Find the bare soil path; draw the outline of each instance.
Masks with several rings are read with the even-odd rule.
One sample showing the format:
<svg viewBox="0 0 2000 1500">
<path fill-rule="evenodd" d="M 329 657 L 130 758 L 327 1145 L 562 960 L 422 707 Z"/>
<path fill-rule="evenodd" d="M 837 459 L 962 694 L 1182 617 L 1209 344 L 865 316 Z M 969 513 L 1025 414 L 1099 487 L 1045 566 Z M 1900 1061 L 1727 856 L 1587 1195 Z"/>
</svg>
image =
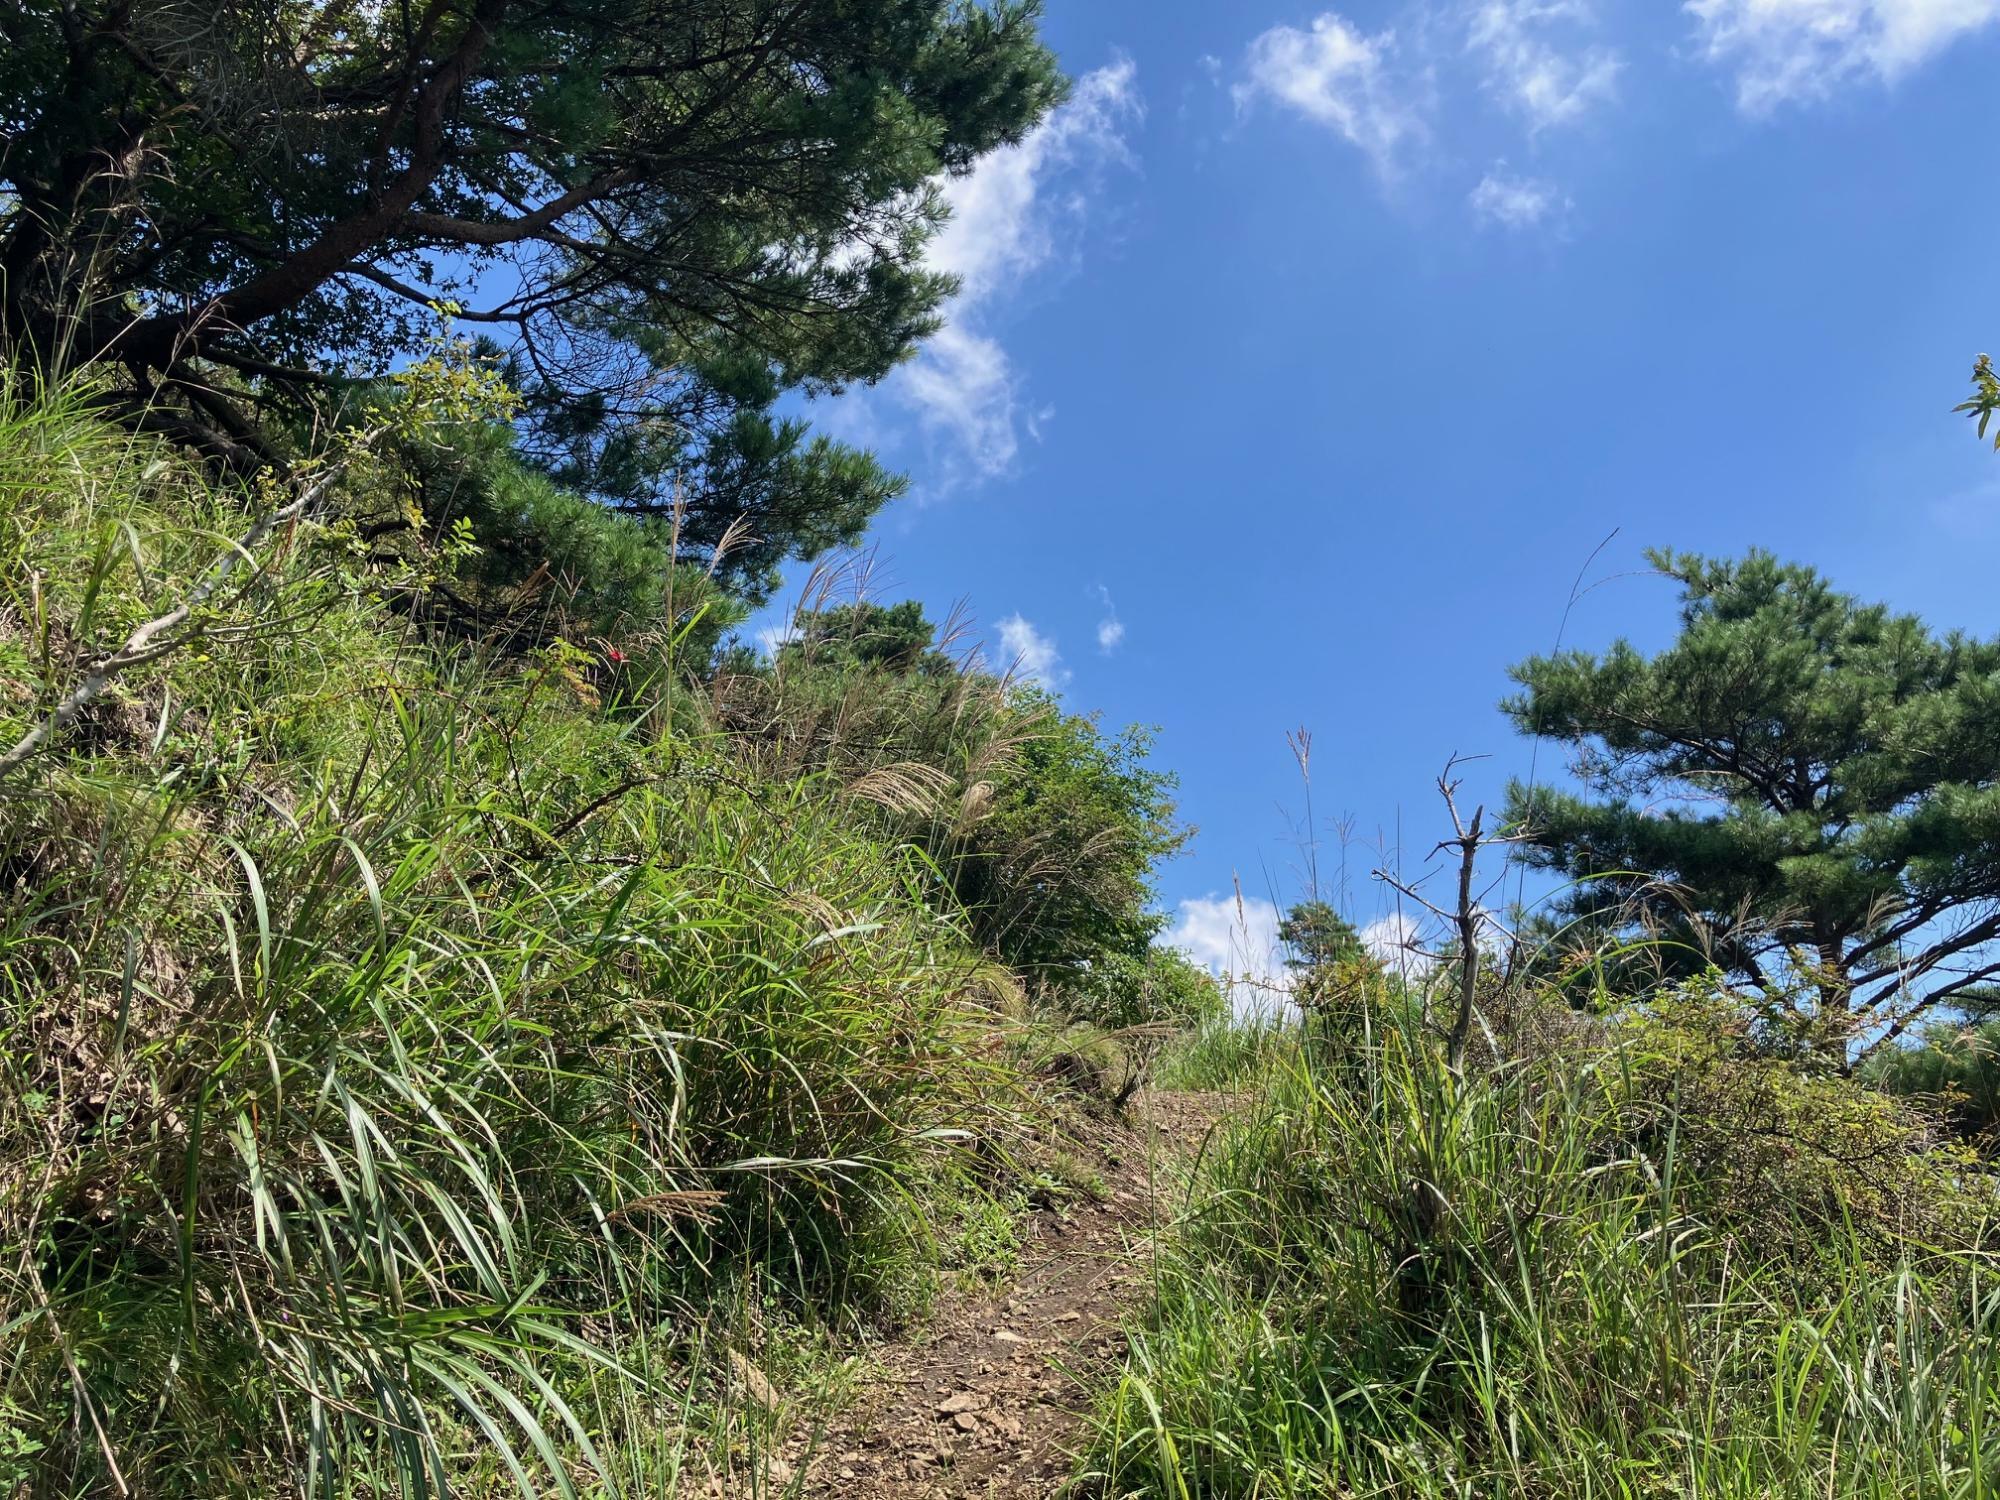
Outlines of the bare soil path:
<svg viewBox="0 0 2000 1500">
<path fill-rule="evenodd" d="M 845 1500 L 1036 1500 L 1057 1495 L 1067 1479 L 1096 1385 L 1117 1370 L 1125 1352 L 1120 1320 L 1142 1304 L 1151 1287 L 1153 1235 L 1169 1218 L 1176 1174 L 1163 1170 L 1171 1156 L 1184 1156 L 1198 1145 L 1218 1112 L 1217 1096 L 1151 1093 L 1136 1104 L 1131 1125 L 1106 1126 L 1095 1144 L 1107 1191 L 1102 1201 L 1071 1205 L 1036 1217 L 1015 1282 L 998 1291 L 953 1296 L 915 1337 L 879 1352 L 884 1373 L 871 1392 L 829 1425 L 809 1466 L 804 1495 Z"/>
</svg>

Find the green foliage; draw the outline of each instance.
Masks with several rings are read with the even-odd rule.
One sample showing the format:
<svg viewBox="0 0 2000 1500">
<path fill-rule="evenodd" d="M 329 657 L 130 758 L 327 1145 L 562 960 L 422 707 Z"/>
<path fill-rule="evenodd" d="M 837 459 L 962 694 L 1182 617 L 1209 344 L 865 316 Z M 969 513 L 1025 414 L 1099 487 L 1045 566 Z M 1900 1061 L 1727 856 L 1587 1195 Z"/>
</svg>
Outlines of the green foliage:
<svg viewBox="0 0 2000 1500">
<path fill-rule="evenodd" d="M 1977 357 L 1971 379 L 1976 394 L 1953 410 L 1966 414 L 1975 422 L 1977 436 L 1982 440 L 1987 437 L 1989 426 L 1996 411 L 2000 411 L 2000 376 L 1996 374 L 1989 355 L 1981 354 Z M 1995 449 L 2000 451 L 2000 433 L 1995 433 Z"/>
<path fill-rule="evenodd" d="M 641 641 L 678 634 L 678 654 L 686 665 L 705 668 L 724 635 L 742 620 L 744 606 L 717 588 L 709 570 L 683 562 L 672 518 L 615 512 L 558 483 L 522 458 L 512 429 L 493 423 L 464 423 L 428 429 L 423 441 L 402 445 L 362 483 L 348 485 L 343 510 L 376 565 L 392 569 L 446 536 L 461 535 L 466 543 L 448 569 L 435 572 L 411 595 L 410 606 L 429 620 L 469 639 L 531 646 L 556 636 L 603 639 L 627 654 Z"/>
<path fill-rule="evenodd" d="M 165 431 L 239 470 L 263 465 L 283 443 L 281 421 L 420 350 L 438 306 L 484 296 L 459 313 L 477 328 L 506 334 L 530 454 L 564 486 L 640 511 L 685 502 L 682 543 L 705 557 L 742 514 L 750 534 L 726 561 L 726 582 L 750 594 L 769 589 L 778 560 L 850 539 L 903 483 L 862 454 L 776 414 L 782 396 L 880 379 L 933 328 L 952 279 L 925 268 L 922 249 L 944 214 L 938 180 L 1030 130 L 1064 91 L 1031 3 L 892 0 L 800 5 L 784 0 L 490 0 L 457 9 L 296 0 L 196 13 L 176 4 L 11 5 L 0 18 L 0 355 L 47 371 L 93 362 L 133 378 L 114 403 L 134 425 Z"/>
<path fill-rule="evenodd" d="M 1562 1047 L 1460 1075 L 1436 1038 L 1415 1025 L 1385 1024 L 1359 1050 L 1296 1046 L 1204 1149 L 1186 1221 L 1162 1257 L 1158 1302 L 1134 1328 L 1127 1370 L 1102 1401 L 1081 1475 L 1105 1494 L 1181 1497 L 1581 1495 L 1964 1497 L 1988 1494 L 2000 1469 L 2000 1312 L 1982 1227 L 1994 1208 L 1993 1186 L 1960 1155 L 1935 1149 L 1921 1121 L 1838 1074 L 1806 1075 L 1740 1053 L 1704 1013 L 1676 1009 L 1599 1039 L 1579 1030 Z"/>
<path fill-rule="evenodd" d="M 781 647 L 768 670 L 741 663 L 715 687 L 719 716 L 775 775 L 831 775 L 851 797 L 878 807 L 885 826 L 922 847 L 940 872 L 937 900 L 965 914 L 980 945 L 1039 989 L 1060 993 L 1120 958 L 1141 964 L 1163 921 L 1153 909 L 1152 867 L 1182 847 L 1189 832 L 1174 821 L 1174 778 L 1149 764 L 1150 733 L 1136 726 L 1110 735 L 1091 717 L 1065 714 L 1052 697 L 949 659 L 917 604 L 861 604 L 804 612 L 797 640 Z"/>
<path fill-rule="evenodd" d="M 1863 1038 L 1877 1044 L 1916 1015 L 1976 991 L 2000 966 L 1989 945 L 2000 921 L 2000 644 L 1929 631 L 1920 620 L 1839 593 L 1814 571 L 1757 552 L 1736 563 L 1654 553 L 1654 563 L 1682 585 L 1681 635 L 1652 657 L 1621 640 L 1600 658 L 1577 650 L 1520 664 L 1513 674 L 1526 690 L 1503 705 L 1524 733 L 1550 736 L 1570 747 L 1587 796 L 1515 785 L 1508 809 L 1530 863 L 1573 878 L 1563 913 L 1593 947 L 1608 933 L 1641 934 L 1682 973 L 1716 962 L 1779 1004 L 1804 996 L 1825 1021 L 1836 1048 L 1892 1009 L 1897 1021 Z"/>
<path fill-rule="evenodd" d="M 1682 1206 L 1705 1222 L 1724 1226 L 1760 1261 L 1810 1267 L 1833 1243 L 1840 1255 L 1892 1263 L 1902 1245 L 1977 1245 L 1983 1220 L 1999 1205 L 1975 1161 L 1940 1138 L 1929 1117 L 1885 1093 L 1860 1085 L 1812 1056 L 1790 1057 L 1762 1045 L 1749 1007 L 1717 993 L 1712 984 L 1692 984 L 1633 1015 L 1622 1032 L 1638 1059 L 1624 1083 L 1628 1130 L 1646 1146 L 1671 1125 Z"/>
<path fill-rule="evenodd" d="M 1309 970 L 1368 960 L 1369 955 L 1358 934 L 1351 924 L 1325 901 L 1310 900 L 1293 906 L 1279 924 L 1277 937 L 1290 951 L 1285 963 L 1296 970 Z"/>
<path fill-rule="evenodd" d="M 1067 984 L 1061 998 L 1065 1010 L 1075 1018 L 1109 1030 L 1161 1025 L 1184 1031 L 1214 1022 L 1227 1011 L 1227 1000 L 1214 976 L 1175 949 L 1153 946 L 1140 959 L 1124 953 L 1109 953 Z"/>
<path fill-rule="evenodd" d="M 1989 1149 L 2000 1142 L 2000 1019 L 1974 1025 L 1941 1023 L 1926 1028 L 1918 1045 L 1883 1049 L 1869 1060 L 1862 1074 L 1869 1082 L 1891 1094 L 1924 1101 L 1945 1112 L 1965 1133 L 1982 1138 Z"/>
<path fill-rule="evenodd" d="M 0 793 L 0 1476 L 36 1494 L 673 1494 L 732 1329 L 719 1316 L 741 1292 L 834 1324 L 898 1308 L 930 1242 L 921 1196 L 957 1133 L 991 1120 L 1011 1084 L 987 967 L 931 903 L 933 873 L 816 786 L 758 780 L 715 751 L 601 710 L 596 656 L 559 638 L 524 656 L 431 642 L 386 617 L 344 526 L 300 524 L 254 559 L 254 585 L 217 598 L 196 644 L 128 673 Z M 245 522 L 245 496 L 213 490 L 154 446 L 102 426 L 81 402 L 0 405 L 0 733 L 10 740 L 43 716 L 86 664 L 173 598 Z"/>
<path fill-rule="evenodd" d="M 888 606 L 865 600 L 824 609 L 800 611 L 793 623 L 793 635 L 778 647 L 779 670 L 803 671 L 817 669 L 840 675 L 878 670 L 893 680 L 913 675 L 935 679 L 958 675 L 958 666 L 936 644 L 936 627 L 929 621 L 920 602 L 911 600 Z"/>
<path fill-rule="evenodd" d="M 1030 1207 L 1028 1194 L 1016 1185 L 999 1194 L 969 1187 L 950 1204 L 944 1216 L 943 1232 L 946 1238 L 941 1257 L 941 1265 L 971 1286 L 998 1287 L 1018 1272 L 1024 1240 L 1022 1222 Z"/>
<path fill-rule="evenodd" d="M 1315 899 L 1294 905 L 1278 926 L 1278 935 L 1289 951 L 1285 963 L 1294 973 L 1288 999 L 1322 1026 L 1339 1026 L 1361 1019 L 1363 995 L 1377 991 L 1382 968 L 1350 923 L 1329 904 Z"/>
<path fill-rule="evenodd" d="M 1174 822 L 1175 777 L 1148 764 L 1152 733 L 1136 725 L 1108 735 L 1093 716 L 1064 714 L 1052 698 L 1032 688 L 1015 688 L 1007 710 L 1025 729 L 1013 757 L 996 780 L 992 801 L 956 861 L 954 886 L 979 935 L 1011 968 L 1045 984 L 1061 986 L 1105 955 L 1142 956 L 1164 921 L 1153 909 L 1153 868 L 1183 847 L 1189 831 Z"/>
</svg>

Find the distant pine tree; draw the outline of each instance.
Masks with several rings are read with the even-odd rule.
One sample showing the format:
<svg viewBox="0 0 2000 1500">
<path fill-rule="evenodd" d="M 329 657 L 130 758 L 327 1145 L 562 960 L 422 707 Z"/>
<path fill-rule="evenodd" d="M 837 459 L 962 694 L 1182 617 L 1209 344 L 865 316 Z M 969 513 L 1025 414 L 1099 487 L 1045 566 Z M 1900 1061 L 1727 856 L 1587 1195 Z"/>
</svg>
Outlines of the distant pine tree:
<svg viewBox="0 0 2000 1500">
<path fill-rule="evenodd" d="M 1681 632 L 1669 647 L 1649 656 L 1623 640 L 1599 657 L 1578 650 L 1525 661 L 1512 672 L 1525 690 L 1503 704 L 1520 730 L 1567 744 L 1586 795 L 1515 784 L 1509 808 L 1527 863 L 1580 881 L 1564 898 L 1562 916 L 1599 935 L 1647 935 L 1669 969 L 1691 970 L 1713 962 L 1747 984 L 1780 1013 L 1828 1025 L 1827 1044 L 1879 1045 L 1936 1008 L 1984 996 L 2000 957 L 2000 643 L 1929 631 L 1920 619 L 1841 594 L 1815 571 L 1756 552 L 1737 562 L 1655 552 L 1651 561 L 1682 587 Z"/>
<path fill-rule="evenodd" d="M 1291 951 L 1285 963 L 1293 969 L 1325 969 L 1337 964 L 1366 960 L 1369 954 L 1358 933 L 1348 921 L 1326 902 L 1311 900 L 1293 906 L 1278 927 L 1279 938 Z"/>
</svg>

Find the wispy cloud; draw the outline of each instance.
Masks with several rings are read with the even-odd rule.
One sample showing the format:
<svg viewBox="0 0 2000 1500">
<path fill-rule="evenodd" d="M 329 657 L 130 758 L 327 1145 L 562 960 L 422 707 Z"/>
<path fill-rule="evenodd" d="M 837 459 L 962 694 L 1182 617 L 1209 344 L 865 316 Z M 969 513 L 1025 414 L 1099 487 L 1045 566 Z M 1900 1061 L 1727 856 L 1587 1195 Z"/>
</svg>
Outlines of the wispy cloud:
<svg viewBox="0 0 2000 1500">
<path fill-rule="evenodd" d="M 1068 100 L 1023 141 L 985 156 L 970 174 L 943 183 L 950 217 L 927 251 L 927 264 L 960 278 L 961 290 L 949 308 L 947 325 L 887 382 L 892 396 L 911 411 L 924 431 L 947 444 L 947 477 L 991 477 L 1007 473 L 1019 458 L 1022 428 L 1032 430 L 1050 413 L 1024 404 L 1021 379 L 1003 344 L 990 331 L 991 316 L 1029 278 L 1047 268 L 1089 215 L 1090 194 L 1061 190 L 1063 181 L 1133 160 L 1124 132 L 1142 113 L 1134 63 L 1124 58 L 1079 78 Z"/>
<path fill-rule="evenodd" d="M 1509 109 L 1521 116 L 1531 134 L 1577 121 L 1595 106 L 1615 99 L 1622 59 L 1613 48 L 1579 42 L 1576 34 L 1592 24 L 1594 17 L 1586 0 L 1475 0 L 1467 17 L 1467 46 L 1484 68 L 1486 85 Z"/>
<path fill-rule="evenodd" d="M 1522 231 L 1560 220 L 1570 207 L 1570 200 L 1556 185 L 1545 180 L 1512 174 L 1503 160 L 1494 165 L 1468 195 L 1469 205 L 1477 222 L 1514 231 Z"/>
<path fill-rule="evenodd" d="M 1862 77 L 1894 82 L 1965 36 L 2000 21 L 2000 0 L 1689 0 L 1685 7 L 1694 19 L 1697 42 L 1708 61 L 1734 70 L 1738 105 L 1748 113 L 1763 113 L 1784 104 L 1823 98 L 1840 85 Z"/>
<path fill-rule="evenodd" d="M 1338 13 L 1329 11 L 1313 19 L 1306 30 L 1283 24 L 1263 32 L 1250 43 L 1243 66 L 1243 77 L 1231 90 L 1239 111 L 1265 99 L 1329 128 L 1369 156 L 1380 172 L 1392 172 L 1400 150 L 1427 137 L 1422 86 L 1393 69 L 1397 41 L 1392 30 L 1366 35 Z"/>
<path fill-rule="evenodd" d="M 1096 626 L 1096 639 L 1101 654 L 1110 655 L 1122 644 L 1126 631 L 1108 588 L 1098 584 L 1095 591 L 1105 613 Z"/>
<path fill-rule="evenodd" d="M 1947 533 L 1960 538 L 1972 538 L 1990 535 L 2000 523 L 2000 480 L 1994 480 L 1965 489 L 1931 502 L 1927 508 L 1930 519 Z"/>
<path fill-rule="evenodd" d="M 1050 691 L 1057 691 L 1068 682 L 1071 675 L 1063 663 L 1054 638 L 1041 632 L 1018 612 L 997 623 L 1003 657 L 1002 669 L 1019 679 L 1031 682 Z"/>
<path fill-rule="evenodd" d="M 948 323 L 933 335 L 920 355 L 894 377 L 897 395 L 913 407 L 926 431 L 947 436 L 975 472 L 989 476 L 1005 473 L 1013 464 L 1019 451 L 1017 379 L 1009 357 L 998 339 L 972 331 L 960 323 Z"/>
<path fill-rule="evenodd" d="M 1182 952 L 1227 984 L 1234 1007 L 1240 1013 L 1270 1012 L 1285 1006 L 1291 985 L 1278 936 L 1280 913 L 1271 901 L 1253 897 L 1211 895 L 1181 901 L 1176 908 L 1175 921 L 1159 941 Z"/>
<path fill-rule="evenodd" d="M 1414 978 L 1428 974 L 1437 961 L 1421 947 L 1420 923 L 1406 915 L 1391 913 L 1366 924 L 1357 935 L 1368 952 L 1391 972 Z"/>
</svg>

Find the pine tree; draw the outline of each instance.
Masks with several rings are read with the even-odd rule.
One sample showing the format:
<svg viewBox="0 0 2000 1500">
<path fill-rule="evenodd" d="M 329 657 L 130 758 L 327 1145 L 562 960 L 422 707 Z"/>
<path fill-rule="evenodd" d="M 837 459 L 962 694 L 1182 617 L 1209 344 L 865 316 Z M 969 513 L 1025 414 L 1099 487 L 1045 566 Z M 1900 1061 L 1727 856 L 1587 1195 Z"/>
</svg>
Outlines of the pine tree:
<svg viewBox="0 0 2000 1500">
<path fill-rule="evenodd" d="M 1530 864 L 1574 878 L 1564 913 L 1590 930 L 1657 937 L 1653 951 L 1684 971 L 1713 961 L 1780 1009 L 1830 1021 L 1833 1034 L 1870 1048 L 1900 1033 L 1919 1015 L 1978 996 L 2000 963 L 2000 643 L 1929 631 L 1920 619 L 1841 594 L 1815 571 L 1756 552 L 1737 562 L 1653 553 L 1652 562 L 1682 587 L 1680 636 L 1651 657 L 1621 639 L 1600 658 L 1577 650 L 1524 662 L 1512 674 L 1525 690 L 1502 705 L 1521 730 L 1569 745 L 1585 795 L 1515 784 L 1509 810 Z"/>
<path fill-rule="evenodd" d="M 1294 905 L 1279 924 L 1278 937 L 1291 951 L 1286 961 L 1288 967 L 1305 970 L 1327 969 L 1337 964 L 1357 962 L 1370 956 L 1354 927 L 1328 903 L 1316 899 Z"/>
<path fill-rule="evenodd" d="M 938 182 L 1031 130 L 1064 89 L 1029 0 L 427 0 L 263 0 L 216 6 L 173 0 L 66 0 L 0 6 L 0 357 L 43 369 L 90 362 L 111 381 L 103 399 L 133 424 L 162 429 L 241 470 L 282 458 L 290 421 L 421 350 L 446 302 L 458 321 L 493 337 L 528 400 L 521 431 L 527 452 L 569 487 L 638 511 L 677 508 L 682 546 L 711 549 L 739 514 L 750 522 L 725 568 L 750 593 L 769 587 L 776 560 L 851 539 L 902 483 L 864 453 L 820 437 L 775 409 L 781 397 L 879 379 L 932 329 L 952 281 L 925 268 L 922 248 L 943 215 Z"/>
</svg>

